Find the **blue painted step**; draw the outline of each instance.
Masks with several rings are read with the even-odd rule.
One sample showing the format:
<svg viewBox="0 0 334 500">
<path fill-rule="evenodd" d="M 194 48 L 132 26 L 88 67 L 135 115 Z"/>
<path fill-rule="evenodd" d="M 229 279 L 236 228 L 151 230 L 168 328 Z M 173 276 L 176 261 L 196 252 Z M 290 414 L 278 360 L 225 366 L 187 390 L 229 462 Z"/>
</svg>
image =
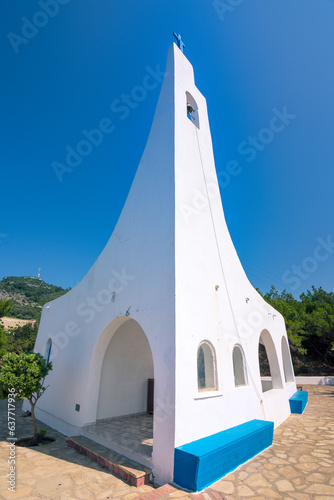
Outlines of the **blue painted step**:
<svg viewBox="0 0 334 500">
<path fill-rule="evenodd" d="M 289 400 L 290 408 L 291 413 L 300 414 L 302 414 L 307 404 L 308 398 L 308 391 L 297 391 L 291 396 Z"/>
<path fill-rule="evenodd" d="M 240 425 L 176 448 L 174 454 L 174 483 L 190 491 L 199 491 L 207 487 L 233 470 L 271 445 L 273 440 L 274 423 L 260 420 L 253 420 Z"/>
</svg>

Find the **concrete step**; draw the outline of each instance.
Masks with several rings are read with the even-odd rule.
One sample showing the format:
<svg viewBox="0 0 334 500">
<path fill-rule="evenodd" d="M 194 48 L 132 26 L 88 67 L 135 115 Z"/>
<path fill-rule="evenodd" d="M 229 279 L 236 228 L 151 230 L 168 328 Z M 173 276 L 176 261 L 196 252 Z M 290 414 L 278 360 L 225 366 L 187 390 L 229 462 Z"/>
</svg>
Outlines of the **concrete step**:
<svg viewBox="0 0 334 500">
<path fill-rule="evenodd" d="M 80 453 L 99 463 L 101 466 L 106 468 L 114 474 L 130 483 L 132 485 L 138 487 L 150 482 L 152 477 L 152 470 L 149 468 L 141 465 L 132 460 L 129 459 L 83 436 L 72 436 L 67 439 L 68 445 L 76 450 Z"/>
<path fill-rule="evenodd" d="M 140 443 L 131 440 L 128 444 L 121 434 L 120 436 L 115 436 L 107 434 L 106 436 L 100 434 L 98 429 L 90 430 L 90 427 L 86 426 L 80 429 L 80 435 L 87 438 L 88 440 L 92 441 L 117 454 L 125 457 L 132 461 L 150 469 L 152 468 L 152 459 L 147 456 L 146 447 L 145 450 L 140 449 Z"/>
</svg>

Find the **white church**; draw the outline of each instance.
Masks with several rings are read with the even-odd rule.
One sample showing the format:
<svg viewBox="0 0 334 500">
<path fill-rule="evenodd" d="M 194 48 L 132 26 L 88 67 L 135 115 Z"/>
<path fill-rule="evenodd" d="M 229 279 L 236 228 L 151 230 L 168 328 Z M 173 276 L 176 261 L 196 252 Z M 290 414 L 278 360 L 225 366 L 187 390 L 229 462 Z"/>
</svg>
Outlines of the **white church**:
<svg viewBox="0 0 334 500">
<path fill-rule="evenodd" d="M 193 67 L 183 53 L 183 45 L 179 40 L 169 48 L 165 75 L 148 141 L 123 210 L 107 245 L 84 279 L 68 293 L 44 306 L 35 349 L 53 362 L 53 368 L 46 380 L 47 390 L 38 403 L 37 418 L 68 436 L 83 435 L 151 468 L 157 485 L 172 481 L 188 490 L 199 491 L 271 444 L 273 428 L 281 424 L 291 413 L 289 399 L 297 392 L 284 320 L 277 311 L 267 304 L 248 281 L 230 237 L 224 216 L 215 167 L 206 101 L 195 85 Z M 125 438 L 117 442 L 93 433 L 100 423 L 116 422 L 125 419 L 145 419 L 152 439 L 140 446 Z M 270 368 L 270 376 L 263 377 L 260 371 L 259 346 L 265 349 Z M 207 468 L 201 472 L 200 463 L 207 463 Z M 257 449 L 263 432 L 267 436 Z"/>
</svg>

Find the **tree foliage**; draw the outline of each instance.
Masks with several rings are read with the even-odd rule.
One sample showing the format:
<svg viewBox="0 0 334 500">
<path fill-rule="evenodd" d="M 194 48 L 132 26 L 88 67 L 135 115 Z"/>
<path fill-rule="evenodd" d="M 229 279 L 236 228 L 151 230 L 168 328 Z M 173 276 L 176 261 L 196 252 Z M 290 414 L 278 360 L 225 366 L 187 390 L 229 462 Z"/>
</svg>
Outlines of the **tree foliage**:
<svg viewBox="0 0 334 500">
<path fill-rule="evenodd" d="M 12 308 L 13 304 L 12 300 L 11 299 L 7 300 L 0 299 L 0 318 L 7 316 L 10 312 Z"/>
<path fill-rule="evenodd" d="M 33 351 L 37 334 L 38 328 L 37 322 L 34 324 L 28 323 L 22 326 L 18 326 L 10 331 L 8 334 L 7 347 L 7 352 L 14 352 L 18 354 L 24 352 L 28 352 Z"/>
<path fill-rule="evenodd" d="M 2 360 L 0 371 L 0 383 L 4 394 L 8 394 L 13 391 L 17 401 L 27 398 L 31 406 L 31 411 L 34 427 L 34 442 L 37 443 L 37 423 L 34 410 L 36 403 L 46 390 L 44 384 L 46 376 L 52 368 L 52 363 L 46 361 L 40 353 L 23 353 L 17 354 L 12 352 L 5 355 Z"/>
<path fill-rule="evenodd" d="M 2 327 L 0 324 L 0 360 L 7 350 L 7 347 L 8 341 L 6 333 Z M 0 299 L 0 318 L 1 318 L 7 315 L 10 311 L 12 307 L 12 300 L 4 300 Z"/>
<path fill-rule="evenodd" d="M 263 295 L 264 299 L 282 314 L 285 320 L 289 338 L 293 344 L 301 354 L 306 354 L 315 358 L 321 358 L 334 366 L 334 294 L 324 291 L 321 287 L 317 289 L 313 285 L 312 290 L 301 294 L 299 300 L 295 298 L 284 290 L 281 294 L 272 286 L 270 292 Z"/>
<path fill-rule="evenodd" d="M 6 333 L 0 325 L 0 360 L 7 351 L 7 346 L 8 340 L 7 342 L 7 337 Z"/>
</svg>

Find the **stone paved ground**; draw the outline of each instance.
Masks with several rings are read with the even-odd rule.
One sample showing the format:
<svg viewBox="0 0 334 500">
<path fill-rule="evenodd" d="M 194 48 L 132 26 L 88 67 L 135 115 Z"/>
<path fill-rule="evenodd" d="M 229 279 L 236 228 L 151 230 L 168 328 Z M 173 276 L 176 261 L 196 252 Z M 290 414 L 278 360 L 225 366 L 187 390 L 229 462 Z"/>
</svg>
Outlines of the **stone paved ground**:
<svg viewBox="0 0 334 500">
<path fill-rule="evenodd" d="M 53 430 L 49 430 L 49 434 L 58 437 L 55 443 L 35 449 L 18 449 L 17 456 L 18 477 L 16 494 L 7 491 L 5 476 L 8 472 L 8 449 L 6 441 L 0 443 L 1 467 L 0 493 L 4 499 L 58 499 L 62 500 L 81 499 L 118 499 L 122 500 L 139 499 L 152 500 L 157 497 L 162 500 L 183 498 L 205 500 L 218 499 L 232 500 L 241 499 L 334 500 L 334 386 L 308 386 L 303 388 L 309 391 L 309 403 L 303 415 L 292 415 L 275 431 L 273 446 L 238 469 L 199 494 L 190 494 L 180 490 L 163 488 L 156 490 L 149 485 L 138 489 L 130 486 L 79 454 L 72 449 L 67 447 L 65 437 Z M 18 437 L 26 435 L 32 420 L 17 417 Z M 1 420 L 0 425 L 2 440 L 6 439 L 7 435 L 5 418 L 7 415 L 5 402 L 0 402 Z"/>
<path fill-rule="evenodd" d="M 47 435 L 56 437 L 56 442 L 33 448 L 16 447 L 17 480 L 15 493 L 8 491 L 6 481 L 9 470 L 8 459 L 9 451 L 7 439 L 8 435 L 7 424 L 7 401 L 0 401 L 0 499 L 17 499 L 70 500 L 74 499 L 87 500 L 103 500 L 112 499 L 129 500 L 137 498 L 139 494 L 144 494 L 155 490 L 151 484 L 138 488 L 130 485 L 86 457 L 80 454 L 72 448 L 68 447 L 65 436 L 50 428 L 41 422 L 38 427 L 47 429 Z M 19 438 L 33 435 L 33 430 L 31 417 L 22 418 L 21 403 L 16 403 L 16 436 Z"/>
</svg>

